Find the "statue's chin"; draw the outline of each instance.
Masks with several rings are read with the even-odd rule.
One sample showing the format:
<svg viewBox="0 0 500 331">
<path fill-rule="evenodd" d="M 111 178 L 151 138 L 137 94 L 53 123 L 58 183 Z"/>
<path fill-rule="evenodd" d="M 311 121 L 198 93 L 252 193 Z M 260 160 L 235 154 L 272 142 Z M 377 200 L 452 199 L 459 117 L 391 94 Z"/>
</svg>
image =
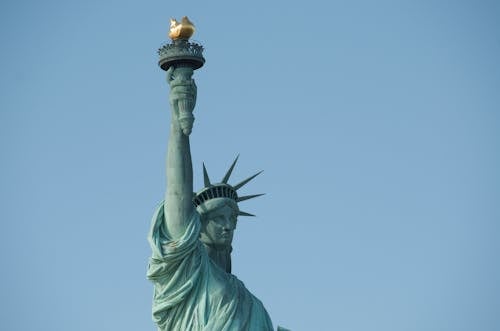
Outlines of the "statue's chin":
<svg viewBox="0 0 500 331">
<path fill-rule="evenodd" d="M 233 238 L 233 233 L 218 233 L 206 232 L 202 230 L 199 239 L 206 245 L 210 246 L 214 246 L 221 247 L 217 249 L 221 249 L 225 247 L 231 247 L 232 242 Z"/>
<path fill-rule="evenodd" d="M 232 240 L 229 239 L 225 240 L 221 240 L 223 239 L 216 241 L 201 241 L 207 246 L 208 246 L 213 249 L 220 250 L 231 250 L 231 248 Z"/>
</svg>

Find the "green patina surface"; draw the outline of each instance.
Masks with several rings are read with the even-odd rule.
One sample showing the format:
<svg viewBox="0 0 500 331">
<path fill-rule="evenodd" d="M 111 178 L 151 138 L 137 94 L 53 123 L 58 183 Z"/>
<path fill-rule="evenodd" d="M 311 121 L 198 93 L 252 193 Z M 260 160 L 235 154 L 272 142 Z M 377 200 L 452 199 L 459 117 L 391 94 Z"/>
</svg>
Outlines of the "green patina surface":
<svg viewBox="0 0 500 331">
<path fill-rule="evenodd" d="M 192 132 L 194 120 L 193 112 L 196 103 L 197 87 L 192 77 L 195 66 L 188 60 L 184 65 L 174 64 L 169 66 L 167 72 L 167 81 L 170 86 L 171 123 L 166 166 L 167 180 L 165 199 L 158 207 L 153 217 L 150 233 L 148 237 L 152 250 L 147 276 L 154 283 L 153 318 L 160 331 L 174 330 L 233 331 L 273 331 L 272 322 L 263 305 L 231 271 L 231 255 L 233 234 L 236 228 L 239 216 L 254 216 L 239 209 L 239 202 L 261 195 L 238 197 L 236 190 L 258 175 L 257 174 L 233 186 L 227 182 L 236 162 L 233 163 L 220 183 L 212 183 L 204 166 L 204 177 L 205 187 L 193 197 L 193 175 L 189 136 Z M 278 327 L 278 330 L 286 331 L 286 329 Z"/>
</svg>

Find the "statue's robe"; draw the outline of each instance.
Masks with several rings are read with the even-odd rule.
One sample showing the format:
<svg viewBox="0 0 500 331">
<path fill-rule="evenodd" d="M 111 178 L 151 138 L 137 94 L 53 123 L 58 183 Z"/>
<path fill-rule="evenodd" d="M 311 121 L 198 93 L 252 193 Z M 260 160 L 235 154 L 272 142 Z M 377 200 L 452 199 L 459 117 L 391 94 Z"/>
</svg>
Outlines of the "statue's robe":
<svg viewBox="0 0 500 331">
<path fill-rule="evenodd" d="M 200 239 L 200 215 L 195 210 L 188 223 L 185 232 L 180 238 L 173 240 L 169 237 L 165 228 L 163 202 L 155 212 L 148 238 L 152 249 L 152 256 L 150 260 L 147 276 L 154 284 L 153 313 L 153 319 L 161 331 L 191 331 L 272 331 L 273 327 L 269 316 L 261 302 L 247 290 L 243 283 L 235 276 L 223 270 L 210 259 Z"/>
</svg>

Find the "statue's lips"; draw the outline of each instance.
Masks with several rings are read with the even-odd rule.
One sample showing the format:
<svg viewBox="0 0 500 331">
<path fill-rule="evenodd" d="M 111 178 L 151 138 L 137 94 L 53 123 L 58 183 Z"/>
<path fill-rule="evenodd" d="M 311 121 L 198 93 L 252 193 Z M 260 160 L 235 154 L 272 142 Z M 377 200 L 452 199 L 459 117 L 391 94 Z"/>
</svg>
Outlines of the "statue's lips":
<svg viewBox="0 0 500 331">
<path fill-rule="evenodd" d="M 224 239 L 230 239 L 231 237 L 231 233 L 223 233 L 219 235 L 221 236 L 220 237 Z"/>
</svg>

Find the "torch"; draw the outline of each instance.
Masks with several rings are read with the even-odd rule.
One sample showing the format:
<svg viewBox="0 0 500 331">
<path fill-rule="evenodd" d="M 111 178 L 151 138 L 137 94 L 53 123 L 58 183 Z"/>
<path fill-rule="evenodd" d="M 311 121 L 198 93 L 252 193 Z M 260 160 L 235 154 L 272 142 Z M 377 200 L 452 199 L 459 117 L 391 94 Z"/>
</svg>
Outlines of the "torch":
<svg viewBox="0 0 500 331">
<path fill-rule="evenodd" d="M 163 70 L 167 71 L 167 81 L 171 87 L 170 96 L 170 102 L 173 108 L 178 110 L 178 117 L 180 126 L 182 131 L 185 135 L 189 135 L 192 130 L 194 120 L 193 111 L 196 103 L 197 87 L 192 77 L 194 70 L 202 67 L 205 62 L 203 55 L 203 47 L 196 43 L 190 42 L 189 39 L 196 30 L 193 24 L 185 15 L 180 23 L 173 18 L 171 21 L 169 36 L 173 42 L 167 43 L 158 50 L 159 58 L 159 65 Z"/>
</svg>

